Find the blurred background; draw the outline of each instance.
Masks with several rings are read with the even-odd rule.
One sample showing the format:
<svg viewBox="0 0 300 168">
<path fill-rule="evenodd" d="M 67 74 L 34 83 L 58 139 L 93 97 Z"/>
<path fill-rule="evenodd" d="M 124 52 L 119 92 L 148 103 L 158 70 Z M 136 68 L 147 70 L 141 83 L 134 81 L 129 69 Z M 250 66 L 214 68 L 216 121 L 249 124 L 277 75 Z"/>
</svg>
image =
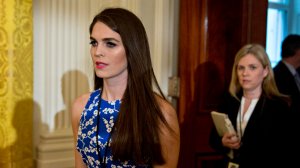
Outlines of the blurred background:
<svg viewBox="0 0 300 168">
<path fill-rule="evenodd" d="M 280 60 L 280 45 L 285 36 L 291 33 L 300 34 L 300 1 L 296 0 L 154 0 L 0 0 L 0 168 L 46 168 L 50 167 L 63 168 L 74 167 L 73 149 L 74 145 L 70 120 L 70 108 L 75 97 L 90 91 L 93 87 L 93 71 L 89 51 L 89 25 L 96 14 L 106 7 L 124 7 L 134 12 L 142 21 L 148 34 L 155 74 L 164 93 L 177 109 L 181 132 L 181 150 L 178 168 L 201 168 L 218 167 L 219 156 L 208 145 L 208 134 L 212 124 L 209 114 L 218 104 L 220 95 L 228 87 L 234 55 L 240 47 L 247 43 L 259 43 L 266 47 L 273 66 Z"/>
</svg>

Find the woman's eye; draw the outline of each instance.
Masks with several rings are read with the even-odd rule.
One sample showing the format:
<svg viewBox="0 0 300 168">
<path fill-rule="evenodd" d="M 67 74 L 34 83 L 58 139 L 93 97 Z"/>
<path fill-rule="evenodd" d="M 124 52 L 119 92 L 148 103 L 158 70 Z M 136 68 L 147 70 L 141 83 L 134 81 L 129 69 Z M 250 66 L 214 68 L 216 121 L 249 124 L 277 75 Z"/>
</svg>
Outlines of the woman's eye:
<svg viewBox="0 0 300 168">
<path fill-rule="evenodd" d="M 94 47 L 98 46 L 97 45 L 97 42 L 95 40 L 91 40 L 93 41 L 90 41 L 90 45 Z"/>
<path fill-rule="evenodd" d="M 112 42 L 108 42 L 106 43 L 107 47 L 112 48 L 116 46 L 116 44 Z"/>
<path fill-rule="evenodd" d="M 238 65 L 237 70 L 243 70 L 245 68 L 243 66 L 239 66 Z"/>
<path fill-rule="evenodd" d="M 250 67 L 251 70 L 255 70 L 256 68 L 256 66 L 252 65 Z"/>
</svg>

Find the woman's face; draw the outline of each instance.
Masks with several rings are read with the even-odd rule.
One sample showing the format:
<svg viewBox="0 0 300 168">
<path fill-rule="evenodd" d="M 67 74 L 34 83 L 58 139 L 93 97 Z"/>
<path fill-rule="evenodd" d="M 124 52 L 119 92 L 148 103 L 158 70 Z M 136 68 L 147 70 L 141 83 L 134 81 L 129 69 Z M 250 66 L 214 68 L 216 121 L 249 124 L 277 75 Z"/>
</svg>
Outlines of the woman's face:
<svg viewBox="0 0 300 168">
<path fill-rule="evenodd" d="M 252 54 L 248 54 L 243 57 L 242 57 L 238 63 L 237 68 L 237 74 L 239 82 L 244 91 L 257 92 L 261 93 L 262 84 L 264 79 L 267 75 L 268 74 L 268 70 L 266 66 L 266 68 L 263 68 L 263 66 L 259 60 L 253 55 Z"/>
<path fill-rule="evenodd" d="M 127 80 L 128 71 L 127 70 L 127 61 L 125 49 L 121 38 L 119 34 L 115 32 L 102 22 L 97 22 L 94 26 L 92 32 L 90 36 L 90 42 L 91 46 L 90 51 L 92 57 L 93 63 L 94 68 L 97 76 L 104 79 L 104 80 L 108 79 L 123 80 L 121 79 Z"/>
</svg>

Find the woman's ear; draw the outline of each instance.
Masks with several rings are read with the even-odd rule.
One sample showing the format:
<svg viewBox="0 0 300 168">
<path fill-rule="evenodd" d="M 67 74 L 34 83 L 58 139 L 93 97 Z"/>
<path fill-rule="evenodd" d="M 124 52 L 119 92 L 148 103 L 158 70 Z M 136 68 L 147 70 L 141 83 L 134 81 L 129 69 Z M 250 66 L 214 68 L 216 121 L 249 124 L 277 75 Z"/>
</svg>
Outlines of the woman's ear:
<svg viewBox="0 0 300 168">
<path fill-rule="evenodd" d="M 264 78 L 268 75 L 269 71 L 269 66 L 266 66 L 263 71 L 263 74 Z"/>
</svg>

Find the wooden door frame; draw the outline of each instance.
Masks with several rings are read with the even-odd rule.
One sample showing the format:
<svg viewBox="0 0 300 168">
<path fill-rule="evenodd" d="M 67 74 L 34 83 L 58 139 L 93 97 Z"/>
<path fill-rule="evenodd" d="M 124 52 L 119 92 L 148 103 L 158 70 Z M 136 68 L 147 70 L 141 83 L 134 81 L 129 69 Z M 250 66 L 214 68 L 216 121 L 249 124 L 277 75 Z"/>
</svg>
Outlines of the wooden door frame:
<svg viewBox="0 0 300 168">
<path fill-rule="evenodd" d="M 223 2 L 216 0 L 182 0 L 180 3 L 180 15 L 179 42 L 178 69 L 180 80 L 180 96 L 178 100 L 178 116 L 180 124 L 181 134 L 181 147 L 179 163 L 179 167 L 194 167 L 194 147 L 193 134 L 197 134 L 192 121 L 194 121 L 196 109 L 194 104 L 198 101 L 195 99 L 196 95 L 195 91 L 197 87 L 195 83 L 196 79 L 196 74 L 198 66 L 210 60 L 216 61 L 216 59 L 221 60 L 222 65 L 221 72 L 226 76 L 222 78 L 225 87 L 226 87 L 230 78 L 233 61 L 235 53 L 239 48 L 247 43 L 258 43 L 265 46 L 266 36 L 266 24 L 268 1 L 266 0 L 228 0 Z M 223 14 L 234 17 L 238 21 L 237 30 L 232 30 L 233 35 L 235 36 L 233 41 L 229 41 L 228 39 L 222 37 L 225 43 L 224 47 L 227 52 L 219 53 L 224 55 L 221 59 L 215 57 L 211 50 L 213 49 L 212 38 L 218 38 L 208 32 L 213 32 L 209 25 L 211 17 L 215 9 L 221 3 L 228 3 L 226 8 L 222 6 L 222 10 L 226 10 L 228 6 L 228 13 Z M 234 5 L 240 7 L 235 10 Z M 229 26 L 227 22 L 222 26 Z M 219 20 L 215 20 L 217 25 Z M 234 12 L 233 14 L 229 12 Z"/>
</svg>

